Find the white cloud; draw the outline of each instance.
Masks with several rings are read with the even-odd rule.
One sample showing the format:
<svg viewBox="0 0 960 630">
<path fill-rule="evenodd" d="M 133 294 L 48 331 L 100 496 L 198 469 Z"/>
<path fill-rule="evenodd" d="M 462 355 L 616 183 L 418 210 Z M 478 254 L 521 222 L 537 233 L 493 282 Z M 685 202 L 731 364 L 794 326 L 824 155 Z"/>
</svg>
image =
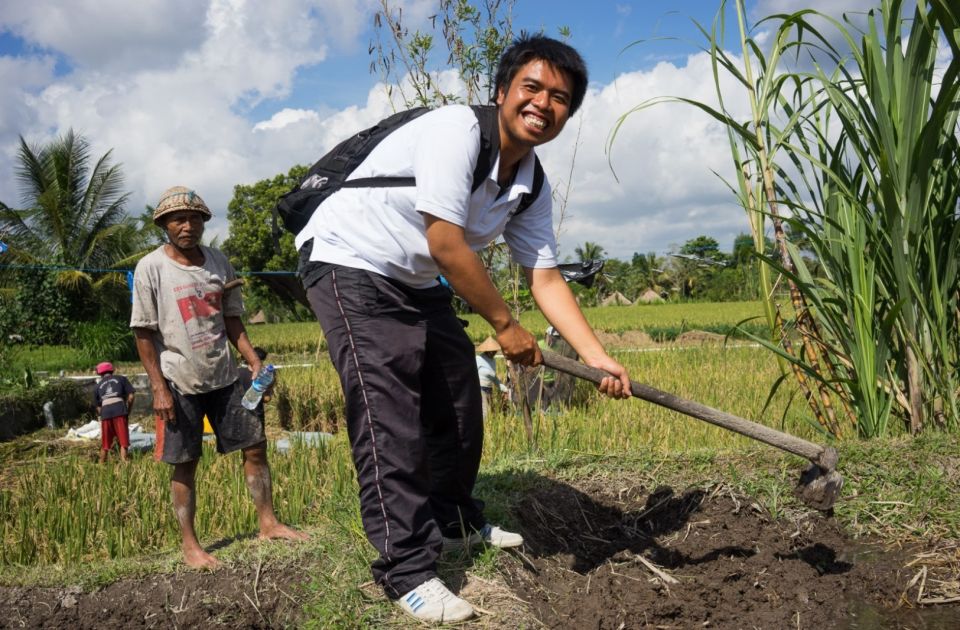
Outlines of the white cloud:
<svg viewBox="0 0 960 630">
<path fill-rule="evenodd" d="M 315 121 L 319 119 L 318 113 L 312 110 L 296 109 L 286 108 L 274 114 L 269 120 L 259 122 L 253 126 L 254 131 L 278 130 L 290 125 L 306 120 Z"/>
<path fill-rule="evenodd" d="M 755 5 L 751 13 L 757 16 L 764 16 L 779 13 L 791 13 L 806 9 L 811 9 L 831 16 L 838 17 L 844 13 L 848 14 L 863 13 L 877 6 L 876 0 L 845 0 L 841 3 L 834 0 L 759 0 Z"/>
<path fill-rule="evenodd" d="M 10 205 L 17 205 L 20 200 L 16 192 L 12 158 L 16 155 L 19 145 L 18 137 L 35 117 L 30 104 L 34 94 L 53 79 L 55 60 L 48 55 L 31 58 L 0 57 L 0 85 L 4 86 L 0 91 L 0 111 L 4 112 L 0 118 L 0 200 Z"/>
<path fill-rule="evenodd" d="M 67 57 L 72 64 L 102 71 L 148 67 L 166 67 L 174 63 L 186 50 L 198 47 L 204 40 L 204 8 L 195 0 L 76 0 L 66 3 L 55 0 L 5 0 L 0 11 L 0 29 L 9 31 L 36 46 L 57 51 Z"/>
<path fill-rule="evenodd" d="M 11 203 L 17 196 L 11 176 L 18 132 L 32 143 L 44 142 L 71 128 L 89 138 L 96 156 L 112 148 L 114 160 L 123 164 L 134 212 L 172 185 L 185 184 L 198 189 L 218 215 L 210 228 L 225 234 L 225 209 L 234 185 L 270 176 L 295 164 L 288 150 L 294 139 L 251 134 L 254 125 L 243 113 L 266 99 L 281 99 L 289 93 L 298 69 L 323 61 L 328 51 L 328 33 L 336 33 L 340 41 L 355 40 L 366 19 L 368 2 L 317 0 L 277 0 L 267 3 L 240 0 L 131 3 L 96 3 L 72 5 L 73 14 L 55 3 L 9 3 L 0 12 L 0 27 L 10 30 L 34 45 L 66 56 L 74 70 L 65 76 L 53 77 L 53 65 L 47 56 L 22 59 L 0 58 L 0 78 L 10 78 L 0 100 L 4 106 L 4 121 L 0 129 L 0 198 Z M 147 53 L 169 43 L 170 52 L 160 62 Z M 192 32 L 186 22 L 199 25 L 200 36 L 174 36 L 182 29 Z M 130 58 L 122 64 L 102 59 L 107 51 Z M 75 13 L 74 23 L 86 28 L 72 30 L 61 25 Z"/>
</svg>

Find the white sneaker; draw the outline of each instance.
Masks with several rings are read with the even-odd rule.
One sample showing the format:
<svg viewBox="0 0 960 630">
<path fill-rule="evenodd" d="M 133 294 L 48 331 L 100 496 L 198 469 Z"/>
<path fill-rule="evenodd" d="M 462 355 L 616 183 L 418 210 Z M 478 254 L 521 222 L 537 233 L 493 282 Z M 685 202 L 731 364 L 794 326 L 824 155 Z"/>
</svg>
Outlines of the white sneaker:
<svg viewBox="0 0 960 630">
<path fill-rule="evenodd" d="M 443 583 L 439 578 L 432 578 L 404 595 L 396 603 L 406 612 L 419 620 L 431 622 L 453 622 L 466 620 L 474 615 L 474 610 L 469 603 L 453 594 Z"/>
<path fill-rule="evenodd" d="M 462 549 L 465 545 L 474 546 L 486 545 L 501 548 L 510 548 L 522 546 L 524 542 L 522 535 L 504 530 L 498 526 L 487 523 L 479 532 L 475 531 L 471 532 L 465 540 L 461 538 L 443 538 L 444 550 Z"/>
</svg>

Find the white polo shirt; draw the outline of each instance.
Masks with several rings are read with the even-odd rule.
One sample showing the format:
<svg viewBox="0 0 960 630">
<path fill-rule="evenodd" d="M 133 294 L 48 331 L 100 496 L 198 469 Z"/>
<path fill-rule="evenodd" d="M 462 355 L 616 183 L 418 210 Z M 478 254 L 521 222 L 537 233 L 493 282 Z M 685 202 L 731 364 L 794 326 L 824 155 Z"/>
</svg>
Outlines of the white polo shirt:
<svg viewBox="0 0 960 630">
<path fill-rule="evenodd" d="M 472 177 L 480 149 L 480 126 L 472 109 L 459 104 L 435 109 L 400 127 L 381 142 L 347 179 L 382 176 L 416 177 L 416 187 L 374 188 L 344 188 L 330 196 L 318 207 L 295 241 L 297 249 L 313 238 L 312 260 L 368 270 L 422 289 L 435 285 L 439 270 L 429 251 L 422 212 L 463 227 L 468 245 L 476 252 L 503 235 L 515 262 L 531 269 L 557 266 L 556 244 L 552 224 L 552 202 L 549 183 L 545 180 L 540 195 L 525 211 L 513 217 L 521 195 L 532 190 L 535 158 L 532 149 L 521 162 L 514 181 L 502 196 L 496 178 L 499 166 L 499 156 L 486 180 L 471 195 Z"/>
</svg>

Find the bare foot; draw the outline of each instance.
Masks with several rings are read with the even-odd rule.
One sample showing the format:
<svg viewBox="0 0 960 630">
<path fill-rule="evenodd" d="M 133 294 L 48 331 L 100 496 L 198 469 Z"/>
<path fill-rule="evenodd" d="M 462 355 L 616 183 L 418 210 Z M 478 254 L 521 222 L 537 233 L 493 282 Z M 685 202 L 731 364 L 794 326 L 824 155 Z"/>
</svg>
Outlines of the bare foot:
<svg viewBox="0 0 960 630">
<path fill-rule="evenodd" d="M 195 569 L 206 570 L 212 570 L 220 566 L 219 561 L 211 555 L 206 552 L 200 547 L 190 550 L 184 550 L 184 560 L 187 565 Z"/>
<path fill-rule="evenodd" d="M 289 527 L 281 523 L 277 522 L 275 525 L 261 529 L 259 536 L 260 539 L 282 539 L 296 541 L 304 541 L 309 539 L 309 535 Z"/>
</svg>

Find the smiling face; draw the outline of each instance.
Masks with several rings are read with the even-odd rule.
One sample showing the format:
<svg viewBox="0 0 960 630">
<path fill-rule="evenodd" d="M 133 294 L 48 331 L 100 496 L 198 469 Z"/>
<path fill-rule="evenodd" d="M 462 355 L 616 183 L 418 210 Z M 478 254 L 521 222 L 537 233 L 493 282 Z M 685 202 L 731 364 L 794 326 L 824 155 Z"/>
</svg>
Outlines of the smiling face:
<svg viewBox="0 0 960 630">
<path fill-rule="evenodd" d="M 514 76 L 507 89 L 499 89 L 497 97 L 498 112 L 500 125 L 501 149 L 504 153 L 516 152 L 521 154 L 532 148 L 554 139 L 562 130 L 569 116 L 572 87 L 571 82 L 565 73 L 556 69 L 547 62 L 535 59 L 522 67 Z"/>
<path fill-rule="evenodd" d="M 179 250 L 191 250 L 199 246 L 204 230 L 204 217 L 200 212 L 191 210 L 182 210 L 170 214 L 163 218 L 163 227 L 171 244 Z"/>
</svg>

